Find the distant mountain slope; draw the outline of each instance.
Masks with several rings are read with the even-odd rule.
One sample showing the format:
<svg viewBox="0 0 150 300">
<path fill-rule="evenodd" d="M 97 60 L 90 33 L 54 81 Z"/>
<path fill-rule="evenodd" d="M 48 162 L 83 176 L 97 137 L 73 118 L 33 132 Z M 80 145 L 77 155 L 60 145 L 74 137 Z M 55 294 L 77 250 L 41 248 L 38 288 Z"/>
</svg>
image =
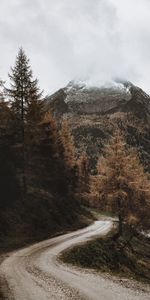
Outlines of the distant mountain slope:
<svg viewBox="0 0 150 300">
<path fill-rule="evenodd" d="M 85 148 L 91 159 L 91 166 L 93 166 L 98 156 L 98 152 L 101 152 L 103 147 L 104 143 L 108 141 L 113 132 L 117 126 L 120 128 L 125 136 L 127 143 L 135 147 L 139 153 L 141 159 L 146 169 L 150 171 L 150 96 L 146 94 L 143 90 L 129 82 L 116 83 L 102 87 L 96 87 L 88 86 L 83 82 L 76 82 L 72 81 L 64 88 L 58 91 L 44 100 L 44 107 L 46 111 L 49 110 L 57 117 L 61 120 L 64 116 L 68 118 L 73 133 L 75 137 L 76 144 L 79 150 Z"/>
<path fill-rule="evenodd" d="M 150 115 L 150 97 L 141 89 L 135 86 L 129 82 L 123 83 L 114 83 L 114 85 L 99 88 L 97 87 L 89 87 L 82 83 L 77 83 L 72 81 L 65 88 L 61 89 L 45 100 L 45 104 L 48 109 L 50 106 L 55 113 L 61 113 L 86 114 L 100 114 L 100 115 L 117 112 L 118 111 L 124 111 L 129 112 L 133 111 L 137 115 L 142 117 L 145 116 Z"/>
</svg>

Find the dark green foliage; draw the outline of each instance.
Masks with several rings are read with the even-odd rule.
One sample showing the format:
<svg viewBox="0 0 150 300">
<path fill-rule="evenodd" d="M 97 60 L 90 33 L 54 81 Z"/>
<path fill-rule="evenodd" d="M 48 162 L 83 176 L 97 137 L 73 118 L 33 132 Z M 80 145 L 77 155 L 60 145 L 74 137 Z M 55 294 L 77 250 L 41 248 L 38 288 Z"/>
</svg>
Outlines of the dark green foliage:
<svg viewBox="0 0 150 300">
<path fill-rule="evenodd" d="M 30 107 L 34 101 L 40 100 L 41 96 L 41 94 L 38 87 L 38 83 L 37 79 L 33 80 L 33 77 L 31 68 L 29 64 L 29 60 L 26 55 L 23 49 L 21 47 L 17 56 L 16 61 L 14 68 L 11 68 L 11 72 L 9 75 L 9 79 L 10 77 L 11 84 L 10 88 L 7 88 L 6 90 L 11 101 L 11 106 L 17 120 L 24 121 L 25 121 L 28 111 Z"/>
<path fill-rule="evenodd" d="M 20 48 L 15 67 L 11 69 L 10 80 L 11 78 L 11 88 L 6 90 L 10 101 L 8 106 L 5 102 L 0 103 L 0 238 L 1 250 L 14 248 L 20 246 L 49 237 L 56 233 L 78 228 L 87 222 L 87 219 L 81 220 L 81 217 L 84 213 L 74 195 L 73 188 L 76 176 L 76 172 L 74 166 L 69 168 L 64 158 L 64 153 L 60 152 L 59 137 L 59 130 L 55 121 L 49 117 L 47 121 L 44 115 L 40 99 L 41 95 L 37 86 L 37 80 L 33 80 L 32 73 L 28 60 L 23 50 Z"/>
<path fill-rule="evenodd" d="M 57 136 L 54 135 L 54 127 L 52 131 L 52 124 L 42 123 L 37 126 L 36 131 L 36 138 L 32 142 L 28 144 L 28 154 L 26 163 L 27 185 L 27 192 L 24 197 L 21 179 L 22 173 L 21 159 L 20 156 L 21 148 L 14 145 L 12 149 L 15 156 L 10 155 L 10 160 L 7 161 L 6 151 L 1 162 L 0 163 L 6 173 L 10 172 L 11 166 L 18 168 L 14 169 L 15 173 L 9 174 L 8 173 L 4 187 L 6 195 L 6 200 L 8 204 L 5 210 L 1 212 L 2 217 L 0 221 L 0 238 L 5 246 L 6 247 L 13 247 L 34 241 L 40 240 L 62 231 L 78 228 L 87 222 L 87 220 L 82 221 L 79 215 L 85 214 L 76 200 L 70 188 L 69 182 L 72 170 L 68 174 L 68 168 L 66 167 L 62 157 L 57 155 Z M 15 187 L 16 189 L 19 180 L 21 193 L 15 196 Z M 10 190 L 12 194 L 6 193 L 7 188 L 10 183 L 14 191 Z M 57 129 L 55 133 L 57 134 Z"/>
<path fill-rule="evenodd" d="M 5 208 L 10 208 L 16 202 L 19 197 L 19 186 L 18 181 L 16 177 L 16 170 L 13 161 L 13 156 L 11 151 L 8 145 L 6 146 L 7 145 L 4 146 L 0 145 L 0 194 L 1 192 L 0 201 L 0 210 L 7 209 Z"/>
<path fill-rule="evenodd" d="M 16 61 L 14 68 L 11 68 L 11 73 L 9 74 L 10 82 L 10 88 L 6 88 L 7 95 L 10 101 L 11 110 L 13 117 L 13 143 L 20 146 L 19 161 L 21 160 L 21 163 L 19 167 L 21 167 L 22 179 L 23 197 L 27 192 L 27 182 L 26 161 L 28 156 L 28 152 L 29 148 L 28 145 L 34 137 L 37 124 L 40 120 L 41 114 L 40 104 L 41 94 L 38 87 L 38 83 L 37 79 L 33 80 L 32 70 L 29 64 L 29 60 L 26 55 L 23 49 L 21 47 L 17 56 Z"/>
</svg>

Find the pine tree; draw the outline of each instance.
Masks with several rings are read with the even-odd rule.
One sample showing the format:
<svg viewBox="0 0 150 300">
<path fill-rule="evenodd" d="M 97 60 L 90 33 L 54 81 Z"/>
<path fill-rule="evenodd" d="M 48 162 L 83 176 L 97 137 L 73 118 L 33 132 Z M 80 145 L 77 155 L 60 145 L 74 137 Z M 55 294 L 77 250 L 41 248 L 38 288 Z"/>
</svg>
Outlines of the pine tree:
<svg viewBox="0 0 150 300">
<path fill-rule="evenodd" d="M 11 104 L 11 109 L 14 116 L 16 136 L 16 141 L 22 145 L 22 166 L 23 184 L 23 188 L 25 194 L 26 192 L 26 144 L 25 137 L 32 138 L 34 135 L 33 131 L 35 130 L 39 116 L 39 102 L 41 98 L 41 94 L 38 87 L 38 82 L 36 78 L 34 81 L 31 68 L 29 64 L 29 60 L 26 55 L 23 49 L 21 47 L 17 56 L 16 61 L 14 68 L 11 68 L 11 73 L 9 74 L 10 82 L 10 88 L 5 88 Z"/>
<path fill-rule="evenodd" d="M 33 77 L 31 68 L 29 64 L 29 60 L 26 55 L 23 49 L 21 47 L 17 56 L 16 61 L 14 68 L 11 68 L 11 73 L 9 74 L 10 82 L 11 80 L 10 88 L 6 88 L 6 91 L 9 97 L 11 102 L 11 106 L 17 120 L 20 121 L 19 126 L 25 127 L 24 126 L 24 124 L 27 118 L 27 114 L 29 113 L 30 107 L 37 103 L 37 101 L 41 99 L 41 94 L 38 87 L 38 83 L 37 79 L 33 80 Z"/>
<path fill-rule="evenodd" d="M 119 218 L 119 229 L 118 236 L 122 235 L 124 222 L 128 223 L 128 224 L 142 228 L 148 226 L 148 222 L 150 210 L 150 183 L 147 176 L 144 172 L 142 165 L 140 164 L 138 156 L 134 150 L 126 150 L 126 144 L 121 135 L 120 132 L 117 131 L 109 144 L 105 146 L 104 152 L 104 156 L 99 161 L 97 167 L 98 174 L 92 178 L 92 182 L 91 193 L 95 195 L 102 209 L 109 210 L 117 214 Z"/>
</svg>

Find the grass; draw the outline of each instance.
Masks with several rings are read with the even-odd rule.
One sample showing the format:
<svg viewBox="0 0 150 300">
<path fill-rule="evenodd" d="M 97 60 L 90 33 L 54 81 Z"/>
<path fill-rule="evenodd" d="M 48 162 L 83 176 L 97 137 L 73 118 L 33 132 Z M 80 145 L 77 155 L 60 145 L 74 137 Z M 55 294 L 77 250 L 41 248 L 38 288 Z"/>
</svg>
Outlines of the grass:
<svg viewBox="0 0 150 300">
<path fill-rule="evenodd" d="M 94 241 L 90 241 L 85 244 L 75 247 L 63 253 L 60 258 L 66 263 L 79 266 L 85 268 L 90 268 L 94 269 L 98 271 L 105 272 L 123 277 L 133 278 L 146 283 L 150 282 L 150 239 L 143 236 L 144 235 L 135 234 L 131 241 L 127 244 L 130 238 L 132 233 L 127 229 L 126 229 L 123 236 L 118 240 L 116 241 L 113 239 L 114 233 L 112 232 L 104 238 L 95 239 Z M 123 246 L 126 245 L 126 247 Z"/>
</svg>

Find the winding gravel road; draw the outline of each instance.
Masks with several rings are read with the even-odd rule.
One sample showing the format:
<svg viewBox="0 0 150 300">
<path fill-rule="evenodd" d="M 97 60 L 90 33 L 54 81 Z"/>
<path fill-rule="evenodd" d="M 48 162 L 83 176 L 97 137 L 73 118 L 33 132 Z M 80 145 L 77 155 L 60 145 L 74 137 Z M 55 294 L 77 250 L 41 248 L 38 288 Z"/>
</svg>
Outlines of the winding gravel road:
<svg viewBox="0 0 150 300">
<path fill-rule="evenodd" d="M 148 294 L 124 287 L 103 276 L 98 275 L 91 272 L 85 271 L 79 269 L 66 266 L 58 261 L 57 257 L 61 251 L 81 242 L 84 242 L 96 236 L 104 235 L 112 228 L 112 221 L 96 221 L 94 224 L 84 229 L 57 237 L 43 242 L 38 243 L 22 250 L 17 251 L 4 261 L 0 267 L 0 275 L 7 281 L 7 291 L 4 291 L 7 299 L 24 300 L 44 300 L 48 299 L 53 300 L 69 300 L 73 299 L 80 300 L 84 299 L 97 300 L 148 300 L 149 298 Z"/>
</svg>

